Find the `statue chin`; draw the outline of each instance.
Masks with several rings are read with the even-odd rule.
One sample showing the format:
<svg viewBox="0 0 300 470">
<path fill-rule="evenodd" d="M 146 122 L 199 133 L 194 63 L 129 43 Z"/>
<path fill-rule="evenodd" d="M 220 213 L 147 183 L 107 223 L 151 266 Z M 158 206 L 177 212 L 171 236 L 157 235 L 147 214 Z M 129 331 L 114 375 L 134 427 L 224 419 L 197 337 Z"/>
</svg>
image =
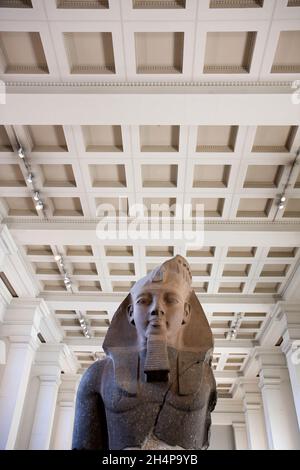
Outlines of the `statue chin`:
<svg viewBox="0 0 300 470">
<path fill-rule="evenodd" d="M 147 378 L 147 382 L 164 382 L 168 381 L 170 367 L 167 348 L 167 342 L 165 337 L 160 335 L 154 334 L 150 334 L 147 341 L 146 358 L 144 367 L 144 371 Z"/>
</svg>

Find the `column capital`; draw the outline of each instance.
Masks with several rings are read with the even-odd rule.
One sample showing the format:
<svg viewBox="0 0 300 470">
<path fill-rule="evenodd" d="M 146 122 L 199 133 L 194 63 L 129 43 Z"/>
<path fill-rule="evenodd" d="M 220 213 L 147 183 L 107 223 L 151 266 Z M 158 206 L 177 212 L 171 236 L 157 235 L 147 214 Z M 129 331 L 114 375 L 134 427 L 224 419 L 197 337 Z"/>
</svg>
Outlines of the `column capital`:
<svg viewBox="0 0 300 470">
<path fill-rule="evenodd" d="M 34 370 L 36 375 L 45 374 L 45 371 L 48 370 L 50 374 L 57 375 L 59 370 L 59 376 L 61 371 L 75 373 L 79 366 L 78 362 L 74 354 L 65 344 L 61 343 L 46 343 L 40 345 L 36 355 Z"/>
<path fill-rule="evenodd" d="M 36 334 L 40 332 L 46 341 L 51 342 L 60 342 L 63 338 L 64 334 L 62 329 L 54 315 L 49 309 L 44 299 L 38 298 L 13 298 L 6 310 L 2 330 L 2 335 L 10 337 L 13 336 L 18 336 L 27 331 L 25 334 L 30 335 L 30 329 L 33 328 L 32 334 Z"/>
<path fill-rule="evenodd" d="M 260 410 L 262 406 L 262 402 L 261 395 L 259 387 L 259 379 L 257 378 L 250 379 L 244 378 L 240 378 L 238 381 L 238 385 L 240 390 L 242 394 L 243 402 L 243 411 L 252 410 Z"/>
<path fill-rule="evenodd" d="M 75 401 L 76 393 L 81 377 L 81 374 L 61 374 L 61 382 L 58 394 L 58 398 L 57 400 L 60 406 L 73 406 Z"/>
</svg>

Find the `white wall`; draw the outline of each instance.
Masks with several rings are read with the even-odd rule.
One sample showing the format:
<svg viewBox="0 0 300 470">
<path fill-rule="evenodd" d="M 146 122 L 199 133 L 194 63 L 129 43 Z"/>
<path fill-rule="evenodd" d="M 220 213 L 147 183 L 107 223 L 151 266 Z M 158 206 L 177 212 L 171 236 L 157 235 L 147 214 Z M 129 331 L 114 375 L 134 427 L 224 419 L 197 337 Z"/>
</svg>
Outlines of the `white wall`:
<svg viewBox="0 0 300 470">
<path fill-rule="evenodd" d="M 209 450 L 235 450 L 234 438 L 233 427 L 230 425 L 212 425 L 211 430 L 211 434 Z"/>
</svg>

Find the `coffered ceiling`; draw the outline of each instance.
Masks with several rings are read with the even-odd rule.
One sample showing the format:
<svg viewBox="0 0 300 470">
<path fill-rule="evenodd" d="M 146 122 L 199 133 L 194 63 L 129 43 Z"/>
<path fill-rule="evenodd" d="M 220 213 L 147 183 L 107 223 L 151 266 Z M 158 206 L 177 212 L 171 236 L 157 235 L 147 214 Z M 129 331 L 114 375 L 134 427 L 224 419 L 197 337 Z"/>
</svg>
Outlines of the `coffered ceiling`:
<svg viewBox="0 0 300 470">
<path fill-rule="evenodd" d="M 7 224 L 38 290 L 56 316 L 65 333 L 65 341 L 77 355 L 82 370 L 102 355 L 102 342 L 113 313 L 134 282 L 158 264 L 177 253 L 186 256 L 191 266 L 194 287 L 209 319 L 216 341 L 214 364 L 220 396 L 231 397 L 234 393 L 234 384 L 245 368 L 253 346 L 258 345 L 267 328 L 275 302 L 284 298 L 290 284 L 295 278 L 300 261 L 300 167 L 295 157 L 300 144 L 300 105 L 292 97 L 300 77 L 300 1 L 292 0 L 0 0 L 0 71 L 6 90 L 6 104 L 0 104 L 0 211 L 3 223 Z M 165 203 L 165 220 L 177 218 L 179 205 L 190 204 L 190 215 L 194 217 L 197 203 L 204 205 L 204 232 L 202 245 L 189 247 L 180 240 L 100 240 L 96 234 L 100 204 L 110 203 L 120 212 L 120 199 L 123 205 Z M 35 189 L 39 192 L 45 210 L 36 210 Z M 27 159 L 20 159 L 17 152 L 20 143 Z M 91 337 L 84 336 L 83 319 Z M 71 289 L 64 281 L 66 273 L 71 281 Z M 283 207 L 279 209 L 280 197 L 285 196 Z"/>
</svg>

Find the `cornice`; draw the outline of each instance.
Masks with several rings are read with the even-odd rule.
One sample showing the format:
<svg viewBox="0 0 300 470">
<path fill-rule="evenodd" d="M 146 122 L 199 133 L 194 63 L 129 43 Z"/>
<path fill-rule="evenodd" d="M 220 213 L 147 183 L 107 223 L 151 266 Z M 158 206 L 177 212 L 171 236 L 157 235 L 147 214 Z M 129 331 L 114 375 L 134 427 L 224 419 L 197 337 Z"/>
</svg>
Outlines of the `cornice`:
<svg viewBox="0 0 300 470">
<path fill-rule="evenodd" d="M 78 225 L 82 224 L 84 226 L 94 225 L 100 222 L 101 218 L 90 218 L 82 216 L 80 217 L 64 217 L 43 219 L 36 217 L 8 217 L 3 220 L 3 224 L 7 225 L 9 228 L 16 224 L 41 227 L 53 225 L 58 226 L 63 224 Z M 222 220 L 204 220 L 204 226 L 226 226 L 230 225 L 235 226 L 246 226 L 248 230 L 251 227 L 259 226 L 264 227 L 270 227 L 273 232 L 276 228 L 295 227 L 300 230 L 300 220 L 279 220 L 275 222 L 268 220 L 264 221 L 247 219 L 248 220 L 230 220 L 226 219 Z M 178 220 L 174 217 L 165 217 L 165 220 L 178 224 Z M 135 220 L 135 217 L 127 217 L 128 222 Z M 122 217 L 117 217 L 117 220 L 122 220 Z M 196 217 L 191 217 L 191 220 L 196 220 Z M 108 216 L 106 220 L 111 220 Z M 151 218 L 147 219 L 151 221 Z"/>
<path fill-rule="evenodd" d="M 52 89 L 57 88 L 69 90 L 88 88 L 89 89 L 114 89 L 141 90 L 156 90 L 161 89 L 165 91 L 167 88 L 176 89 L 190 89 L 194 91 L 198 88 L 199 90 L 224 88 L 233 89 L 239 88 L 244 89 L 260 90 L 264 88 L 271 93 L 277 88 L 281 88 L 292 93 L 292 88 L 294 81 L 249 81 L 245 80 L 201 81 L 113 81 L 59 81 L 51 80 L 29 81 L 15 81 L 5 80 L 5 76 L 1 78 L 7 88 L 15 89 L 20 88 L 43 88 Z"/>
</svg>

